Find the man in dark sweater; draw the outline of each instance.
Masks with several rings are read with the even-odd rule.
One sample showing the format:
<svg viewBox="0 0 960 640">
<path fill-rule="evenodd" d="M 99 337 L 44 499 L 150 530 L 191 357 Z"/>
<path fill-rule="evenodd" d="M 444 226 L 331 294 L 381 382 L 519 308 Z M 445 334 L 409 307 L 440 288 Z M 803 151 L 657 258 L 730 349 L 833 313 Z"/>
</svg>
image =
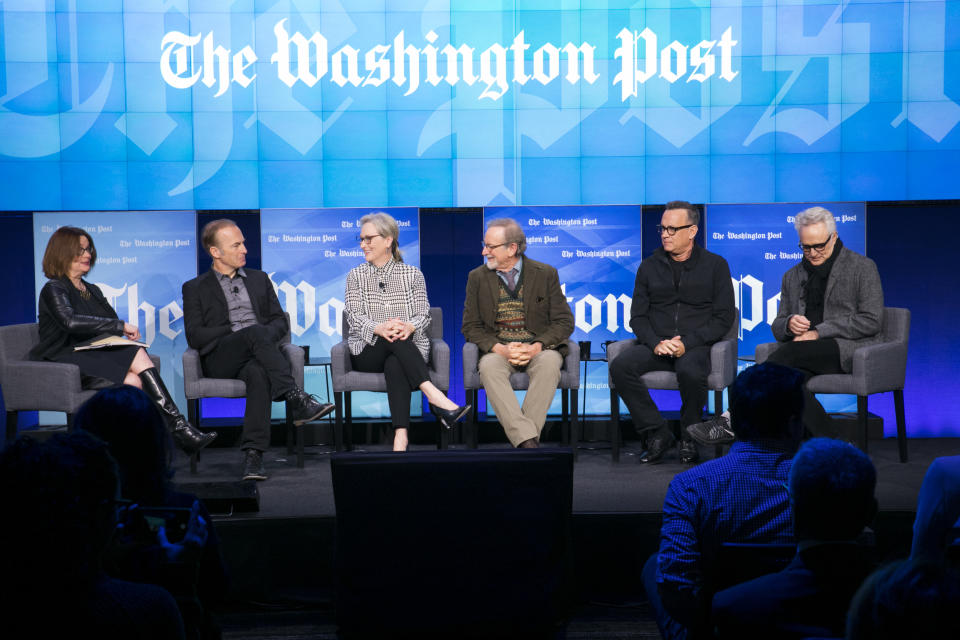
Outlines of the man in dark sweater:
<svg viewBox="0 0 960 640">
<path fill-rule="evenodd" d="M 684 201 L 675 201 L 667 204 L 658 228 L 663 246 L 642 262 L 637 272 L 631 310 L 631 327 L 636 337 L 636 343 L 621 353 L 609 366 L 617 390 L 629 409 L 637 434 L 654 431 L 647 443 L 647 450 L 640 458 L 641 464 L 658 462 L 675 441 L 675 436 L 651 399 L 641 375 L 651 371 L 676 371 L 682 403 L 681 413 L 682 439 L 679 456 L 684 463 L 697 461 L 697 447 L 687 435 L 684 427 L 701 422 L 702 409 L 707 399 L 707 381 L 710 365 L 710 347 L 726 335 L 735 319 L 734 293 L 728 265 L 725 259 L 694 244 L 700 218 L 698 207 Z"/>
</svg>

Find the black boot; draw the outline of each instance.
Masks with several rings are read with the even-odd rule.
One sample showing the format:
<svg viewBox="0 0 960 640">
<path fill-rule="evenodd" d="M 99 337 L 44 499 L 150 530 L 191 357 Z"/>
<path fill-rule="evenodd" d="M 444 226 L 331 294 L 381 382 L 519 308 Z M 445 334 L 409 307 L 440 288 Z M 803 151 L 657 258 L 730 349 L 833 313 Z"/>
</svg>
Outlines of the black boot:
<svg viewBox="0 0 960 640">
<path fill-rule="evenodd" d="M 155 404 L 163 417 L 175 443 L 186 453 L 192 455 L 213 441 L 216 437 L 216 433 L 203 433 L 195 429 L 180 412 L 165 386 L 157 369 L 152 367 L 143 371 L 139 375 L 143 386 L 143 390 Z"/>
</svg>

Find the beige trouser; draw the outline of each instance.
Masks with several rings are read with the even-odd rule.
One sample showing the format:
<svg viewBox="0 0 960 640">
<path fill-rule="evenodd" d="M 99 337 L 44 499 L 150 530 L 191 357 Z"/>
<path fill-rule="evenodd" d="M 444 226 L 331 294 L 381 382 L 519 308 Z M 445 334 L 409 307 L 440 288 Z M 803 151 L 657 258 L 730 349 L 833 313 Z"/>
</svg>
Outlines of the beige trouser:
<svg viewBox="0 0 960 640">
<path fill-rule="evenodd" d="M 479 374 L 488 398 L 496 413 L 499 421 L 512 445 L 516 447 L 521 443 L 532 438 L 538 438 L 544 425 L 548 409 L 554 397 L 560 378 L 560 372 L 563 361 L 561 354 L 557 350 L 548 349 L 534 356 L 525 367 L 514 367 L 503 357 L 493 352 L 483 355 L 479 362 Z M 521 409 L 509 379 L 510 374 L 524 371 L 530 376 L 530 383 Z"/>
</svg>

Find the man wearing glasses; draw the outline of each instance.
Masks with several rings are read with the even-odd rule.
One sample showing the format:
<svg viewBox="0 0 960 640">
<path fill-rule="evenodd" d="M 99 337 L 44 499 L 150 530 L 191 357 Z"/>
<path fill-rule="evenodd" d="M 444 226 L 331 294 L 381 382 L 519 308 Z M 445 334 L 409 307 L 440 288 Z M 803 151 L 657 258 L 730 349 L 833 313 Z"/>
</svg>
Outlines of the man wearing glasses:
<svg viewBox="0 0 960 640">
<path fill-rule="evenodd" d="M 801 370 L 807 380 L 814 375 L 850 373 L 852 369 L 852 358 L 855 348 L 880 341 L 883 312 L 883 292 L 877 268 L 872 260 L 846 248 L 837 234 L 834 216 L 824 207 L 813 207 L 796 214 L 795 225 L 803 254 L 803 261 L 786 272 L 782 280 L 781 297 L 778 314 L 772 325 L 773 335 L 781 345 L 767 360 Z M 813 393 L 805 391 L 804 425 L 813 436 L 837 437 L 839 433 Z"/>
<path fill-rule="evenodd" d="M 728 265 L 725 259 L 694 244 L 701 215 L 698 208 L 686 201 L 675 201 L 667 204 L 658 227 L 662 246 L 642 262 L 637 272 L 631 310 L 631 326 L 637 342 L 623 351 L 609 366 L 616 389 L 629 409 L 637 435 L 648 434 L 646 450 L 638 460 L 642 463 L 658 463 L 677 439 L 650 396 L 641 376 L 649 371 L 676 371 L 682 404 L 680 460 L 685 463 L 697 462 L 698 456 L 696 445 L 686 433 L 685 427 L 702 422 L 702 408 L 706 402 L 711 346 L 726 335 L 735 319 L 734 293 Z"/>
<path fill-rule="evenodd" d="M 487 263 L 469 272 L 463 311 L 462 332 L 468 341 L 477 344 L 480 353 L 479 374 L 487 395 L 511 444 L 518 448 L 536 448 L 551 403 L 560 379 L 563 358 L 567 352 L 566 340 L 573 332 L 574 320 L 554 267 L 533 260 L 524 255 L 526 244 L 524 232 L 514 220 L 505 218 L 491 221 L 483 240 L 482 255 Z M 521 408 L 509 380 L 511 373 L 525 371 L 531 380 Z"/>
</svg>

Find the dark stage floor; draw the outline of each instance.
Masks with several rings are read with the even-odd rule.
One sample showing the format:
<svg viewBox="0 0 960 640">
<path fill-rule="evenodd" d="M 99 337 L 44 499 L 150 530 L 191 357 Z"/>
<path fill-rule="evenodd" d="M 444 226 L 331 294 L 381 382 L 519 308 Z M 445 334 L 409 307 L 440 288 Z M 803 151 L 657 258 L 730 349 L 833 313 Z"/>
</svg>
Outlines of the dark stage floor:
<svg viewBox="0 0 960 640">
<path fill-rule="evenodd" d="M 660 511 L 667 486 L 674 475 L 688 467 L 678 462 L 675 452 L 668 454 L 663 464 L 651 466 L 637 464 L 638 443 L 628 443 L 619 464 L 611 463 L 609 449 L 580 449 L 574 473 L 573 513 L 647 513 Z M 288 455 L 284 446 L 274 446 L 264 457 L 269 480 L 259 483 L 260 513 L 233 516 L 236 518 L 281 518 L 335 516 L 329 461 L 331 447 L 319 445 L 306 447 L 305 468 L 297 469 L 294 455 Z M 895 438 L 870 442 L 870 454 L 878 470 L 878 497 L 882 511 L 912 511 L 926 469 L 935 457 L 960 454 L 960 439 L 916 439 L 909 442 L 909 463 L 899 464 Z M 197 475 L 191 477 L 187 458 L 179 454 L 175 460 L 176 482 L 181 483 L 227 481 L 239 480 L 240 454 L 237 449 L 211 447 L 202 457 Z M 358 445 L 355 451 L 388 451 L 387 445 Z M 701 447 L 702 460 L 712 457 L 713 451 Z M 411 449 L 428 451 L 436 448 L 428 445 L 414 445 Z M 507 444 L 492 444 L 481 448 L 506 448 Z"/>
</svg>

